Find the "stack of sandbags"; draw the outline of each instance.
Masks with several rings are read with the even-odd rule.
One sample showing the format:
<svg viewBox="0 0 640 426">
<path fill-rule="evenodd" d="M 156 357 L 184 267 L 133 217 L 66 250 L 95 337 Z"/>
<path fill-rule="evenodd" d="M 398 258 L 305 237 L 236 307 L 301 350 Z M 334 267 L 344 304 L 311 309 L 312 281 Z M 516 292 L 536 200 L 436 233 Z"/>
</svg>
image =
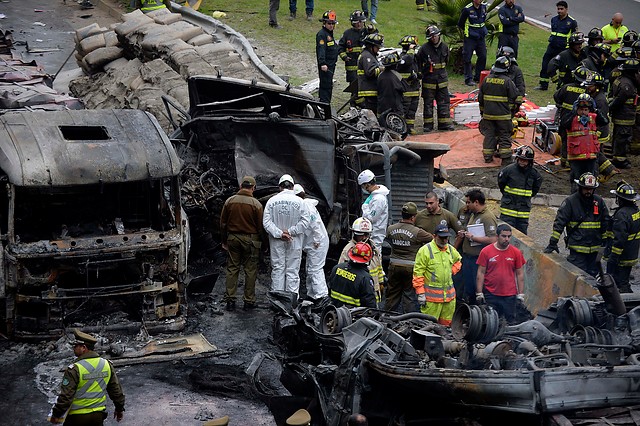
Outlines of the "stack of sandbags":
<svg viewBox="0 0 640 426">
<path fill-rule="evenodd" d="M 109 28 L 101 27 L 96 23 L 90 25 L 77 30 L 75 34 L 76 50 L 75 58 L 78 64 L 87 74 L 91 75 L 103 71 L 103 66 L 123 56 L 123 50 L 119 45 L 118 37 L 114 30 Z"/>
</svg>

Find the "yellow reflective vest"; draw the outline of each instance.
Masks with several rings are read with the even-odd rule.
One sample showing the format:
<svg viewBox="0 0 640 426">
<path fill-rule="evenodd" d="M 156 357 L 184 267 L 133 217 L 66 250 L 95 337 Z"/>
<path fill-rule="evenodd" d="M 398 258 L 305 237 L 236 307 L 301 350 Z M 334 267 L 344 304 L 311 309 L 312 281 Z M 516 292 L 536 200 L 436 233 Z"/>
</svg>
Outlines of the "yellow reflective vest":
<svg viewBox="0 0 640 426">
<path fill-rule="evenodd" d="M 84 414 L 99 411 L 106 410 L 106 389 L 111 377 L 111 369 L 109 363 L 103 358 L 98 357 L 78 360 L 75 364 L 79 372 L 79 380 L 76 392 L 70 409 L 68 414 Z"/>
</svg>

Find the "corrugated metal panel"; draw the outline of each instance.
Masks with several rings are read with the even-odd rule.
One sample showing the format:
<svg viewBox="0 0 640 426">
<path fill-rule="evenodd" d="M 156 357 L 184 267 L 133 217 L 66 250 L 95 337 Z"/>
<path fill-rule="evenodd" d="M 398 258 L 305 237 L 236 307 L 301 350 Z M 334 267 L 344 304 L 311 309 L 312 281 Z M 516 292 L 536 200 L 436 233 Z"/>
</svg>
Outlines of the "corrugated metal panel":
<svg viewBox="0 0 640 426">
<path fill-rule="evenodd" d="M 424 195 L 429 191 L 433 189 L 433 161 L 429 159 L 421 161 L 413 165 L 409 165 L 407 161 L 403 160 L 399 160 L 392 166 L 391 171 L 392 186 L 391 191 L 391 218 L 390 223 L 396 223 L 401 217 L 401 209 L 403 204 L 410 201 L 416 203 L 419 209 L 424 208 Z"/>
</svg>

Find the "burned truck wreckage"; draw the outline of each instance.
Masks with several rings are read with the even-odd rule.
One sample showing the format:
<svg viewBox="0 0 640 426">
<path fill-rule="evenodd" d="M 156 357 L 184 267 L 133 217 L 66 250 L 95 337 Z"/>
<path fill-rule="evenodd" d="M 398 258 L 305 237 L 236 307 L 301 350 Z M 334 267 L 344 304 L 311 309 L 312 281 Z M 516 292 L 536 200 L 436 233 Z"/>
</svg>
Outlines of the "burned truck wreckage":
<svg viewBox="0 0 640 426">
<path fill-rule="evenodd" d="M 256 198 L 263 202 L 278 191 L 278 178 L 286 172 L 305 188 L 308 195 L 319 200 L 318 208 L 326 224 L 332 244 L 336 244 L 348 237 L 348 226 L 359 216 L 362 195 L 356 179 L 361 170 L 371 168 L 392 191 L 394 198 L 390 204 L 390 215 L 397 214 L 405 201 L 419 201 L 433 185 L 433 159 L 449 150 L 446 144 L 402 142 L 400 134 L 379 125 L 375 117 L 354 109 L 339 117 L 332 117 L 329 105 L 320 103 L 304 92 L 291 88 L 218 76 L 194 76 L 189 81 L 190 111 L 180 111 L 187 121 L 177 122 L 176 106 L 166 105 L 176 130 L 170 137 L 180 158 L 185 162 L 182 169 L 182 190 L 183 204 L 190 218 L 194 236 L 209 233 L 217 237 L 218 217 L 225 199 L 237 191 L 239 180 L 245 175 L 253 175 L 257 181 Z"/>
<path fill-rule="evenodd" d="M 457 424 L 453 418 L 475 418 L 478 424 L 501 424 L 508 416 L 527 424 L 574 424 L 564 420 L 579 412 L 588 417 L 589 410 L 599 410 L 594 417 L 605 416 L 606 409 L 618 410 L 640 404 L 640 298 L 629 297 L 613 306 L 598 296 L 591 299 L 563 297 L 551 306 L 546 315 L 515 325 L 505 325 L 491 307 L 464 304 L 458 307 L 450 329 L 439 325 L 435 319 L 421 313 L 397 314 L 366 308 L 336 308 L 330 305 L 319 312 L 306 302 L 296 306 L 283 295 L 276 294 L 271 303 L 278 311 L 273 327 L 274 339 L 285 352 L 282 362 L 281 382 L 295 397 L 306 398 L 314 419 L 323 419 L 313 424 L 343 425 L 351 413 L 363 413 L 372 425 L 405 424 Z M 256 357 L 252 371 L 258 371 L 261 358 Z M 262 387 L 263 394 L 268 395 L 270 390 Z"/>
<path fill-rule="evenodd" d="M 63 334 L 65 327 L 81 322 L 90 327 L 85 319 L 120 311 L 127 314 L 127 320 L 145 324 L 150 333 L 183 329 L 186 310 L 184 291 L 188 246 L 188 221 L 181 208 L 179 192 L 179 161 L 167 137 L 151 115 L 140 110 L 82 110 L 49 112 L 8 112 L 0 116 L 1 219 L 0 292 L 8 335 L 22 339 L 56 338 Z M 110 329 L 117 330 L 118 324 L 109 323 Z"/>
</svg>

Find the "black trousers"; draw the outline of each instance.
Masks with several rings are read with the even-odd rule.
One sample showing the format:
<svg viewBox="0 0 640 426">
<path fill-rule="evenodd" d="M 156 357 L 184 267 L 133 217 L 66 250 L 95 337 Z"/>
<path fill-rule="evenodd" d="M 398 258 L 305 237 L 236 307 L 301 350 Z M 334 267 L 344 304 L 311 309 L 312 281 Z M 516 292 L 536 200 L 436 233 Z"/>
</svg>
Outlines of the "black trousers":
<svg viewBox="0 0 640 426">
<path fill-rule="evenodd" d="M 63 425 L 66 426 L 103 426 L 103 422 L 107 415 L 106 410 L 83 414 L 77 414 L 67 415 L 67 416 Z"/>
<path fill-rule="evenodd" d="M 503 46 L 511 47 L 514 51 L 514 57 L 517 58 L 518 54 L 519 39 L 518 35 L 507 34 L 503 33 L 499 33 L 498 40 L 498 50 Z"/>
<path fill-rule="evenodd" d="M 549 81 L 549 77 L 547 71 L 550 60 L 552 59 L 565 49 L 563 47 L 559 47 L 548 45 L 545 53 L 542 60 L 541 69 L 539 75 L 540 79 L 539 81 L 541 87 L 548 88 Z"/>
<path fill-rule="evenodd" d="M 597 253 L 588 253 L 590 254 L 579 253 L 575 251 L 570 249 L 570 253 L 567 258 L 569 262 L 581 269 L 587 273 L 595 277 L 598 272 L 596 260 Z"/>
<path fill-rule="evenodd" d="M 335 63 L 332 65 L 328 65 L 328 70 L 326 71 L 318 70 L 319 74 L 319 100 L 322 102 L 331 103 L 333 84 L 333 78 L 336 66 Z"/>
</svg>

